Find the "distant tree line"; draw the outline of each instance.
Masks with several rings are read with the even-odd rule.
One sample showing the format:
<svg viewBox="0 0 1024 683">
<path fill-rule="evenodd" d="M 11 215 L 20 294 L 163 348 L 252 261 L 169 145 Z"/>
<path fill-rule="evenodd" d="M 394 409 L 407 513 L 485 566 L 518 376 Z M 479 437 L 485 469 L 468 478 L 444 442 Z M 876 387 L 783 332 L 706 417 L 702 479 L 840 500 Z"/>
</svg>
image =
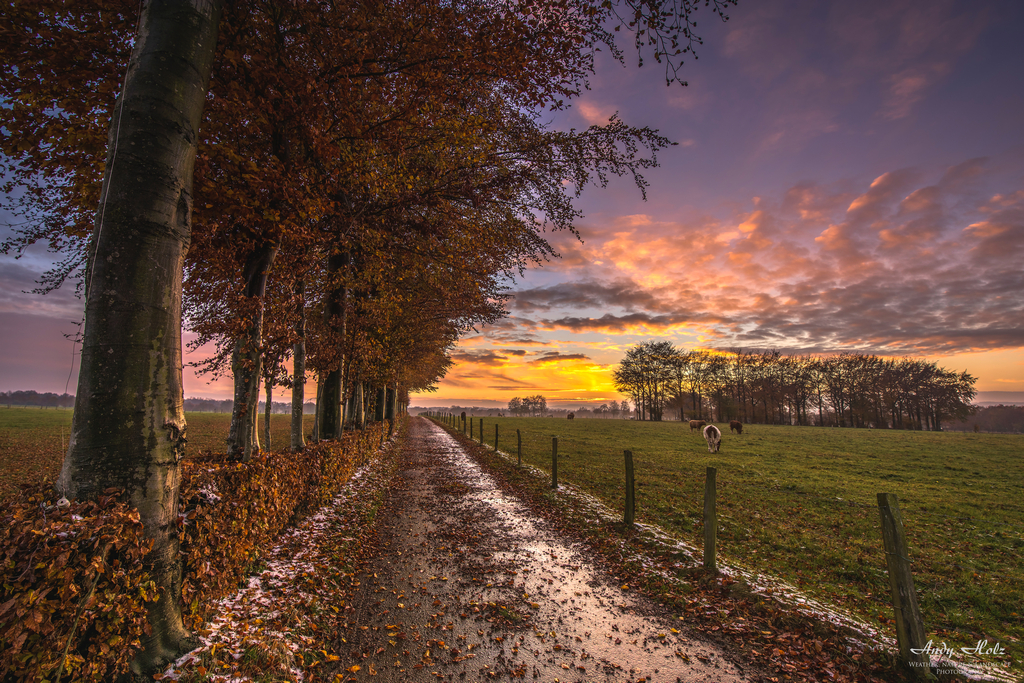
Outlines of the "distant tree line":
<svg viewBox="0 0 1024 683">
<path fill-rule="evenodd" d="M 1024 433 L 1024 406 L 1018 405 L 997 405 L 978 408 L 974 414 L 959 421 L 953 422 L 943 429 L 957 431 L 970 431 L 1008 433 Z"/>
<path fill-rule="evenodd" d="M 58 394 L 50 392 L 40 393 L 33 390 L 27 391 L 13 391 L 0 393 L 0 404 L 5 404 L 9 407 L 14 406 L 36 407 L 43 408 L 69 408 L 74 406 L 75 396 L 66 393 Z"/>
<path fill-rule="evenodd" d="M 522 398 L 516 396 L 508 402 L 508 411 L 515 416 L 522 416 L 527 415 L 533 417 L 546 415 L 547 409 L 547 402 L 545 397 L 539 394 Z"/>
<path fill-rule="evenodd" d="M 459 415 L 464 411 L 468 417 L 494 417 L 503 416 L 507 409 L 500 407 L 490 407 L 468 406 L 453 405 L 448 407 L 420 407 L 414 406 L 409 408 L 410 414 L 437 413 L 447 413 Z"/>
<path fill-rule="evenodd" d="M 576 418 L 630 418 L 632 411 L 629 402 L 624 399 L 621 403 L 614 401 L 595 407 L 582 406 L 573 411 Z"/>
<path fill-rule="evenodd" d="M 679 350 L 666 341 L 646 341 L 630 349 L 613 374 L 617 390 L 630 396 L 637 410 L 637 420 L 663 420 L 668 414 L 680 419 L 739 420 L 749 423 L 940 430 L 945 422 L 964 420 L 972 414 L 976 378 L 966 373 L 949 371 L 921 358 L 885 358 L 873 355 L 850 353 L 822 356 L 785 355 L 776 350 L 753 351 Z"/>
<path fill-rule="evenodd" d="M 595 407 L 582 406 L 575 409 L 547 407 L 547 399 L 540 395 L 526 398 L 517 397 L 511 400 L 506 408 L 494 407 L 463 406 L 453 405 L 449 407 L 412 407 L 408 410 L 414 414 L 444 412 L 459 415 L 464 412 L 470 417 L 533 416 L 564 417 L 571 412 L 578 418 L 616 418 L 627 419 L 633 414 L 629 402 L 624 400 L 621 403 L 614 401 Z"/>
<path fill-rule="evenodd" d="M 234 403 L 232 399 L 187 398 L 184 402 L 184 411 L 189 412 L 208 412 L 231 413 Z M 271 412 L 275 414 L 290 414 L 292 410 L 291 402 L 271 402 Z M 303 404 L 303 414 L 315 414 L 316 410 L 315 402 L 310 401 Z M 258 405 L 258 411 L 264 414 L 266 406 L 265 401 L 260 401 Z"/>
<path fill-rule="evenodd" d="M 67 393 L 61 394 L 51 392 L 41 393 L 33 390 L 21 391 L 0 392 L 0 405 L 48 408 L 73 408 L 75 401 L 75 396 Z M 186 398 L 184 402 L 184 411 L 189 412 L 209 412 L 232 413 L 233 400 L 227 399 Z M 290 403 L 280 402 L 272 402 L 272 412 L 279 414 L 291 412 L 292 407 Z M 313 414 L 316 410 L 316 403 L 307 401 L 304 405 L 304 413 Z M 266 403 L 260 402 L 260 412 L 264 411 Z"/>
</svg>

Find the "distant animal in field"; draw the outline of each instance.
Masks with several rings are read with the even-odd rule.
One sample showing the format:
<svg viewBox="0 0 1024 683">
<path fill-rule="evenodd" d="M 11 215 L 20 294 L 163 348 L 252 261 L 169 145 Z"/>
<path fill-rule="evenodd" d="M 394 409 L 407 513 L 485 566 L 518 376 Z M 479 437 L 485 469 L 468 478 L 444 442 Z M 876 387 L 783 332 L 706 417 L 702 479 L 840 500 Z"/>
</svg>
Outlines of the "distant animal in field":
<svg viewBox="0 0 1024 683">
<path fill-rule="evenodd" d="M 568 413 L 567 418 L 569 420 L 573 420 L 575 416 L 574 417 L 574 413 L 570 413 L 572 412 Z"/>
<path fill-rule="evenodd" d="M 702 420 L 690 420 L 689 423 L 691 430 L 691 434 L 695 430 L 699 430 L 705 426 L 706 422 Z"/>
<path fill-rule="evenodd" d="M 716 453 L 719 451 L 721 439 L 721 432 L 715 425 L 707 425 L 703 428 L 702 433 L 708 445 L 709 453 Z"/>
<path fill-rule="evenodd" d="M 464 410 L 461 414 L 461 419 L 464 423 L 466 420 L 466 413 Z"/>
<path fill-rule="evenodd" d="M 743 426 L 742 422 L 734 420 L 729 423 L 730 431 L 734 431 L 738 434 L 742 434 L 742 430 Z"/>
</svg>

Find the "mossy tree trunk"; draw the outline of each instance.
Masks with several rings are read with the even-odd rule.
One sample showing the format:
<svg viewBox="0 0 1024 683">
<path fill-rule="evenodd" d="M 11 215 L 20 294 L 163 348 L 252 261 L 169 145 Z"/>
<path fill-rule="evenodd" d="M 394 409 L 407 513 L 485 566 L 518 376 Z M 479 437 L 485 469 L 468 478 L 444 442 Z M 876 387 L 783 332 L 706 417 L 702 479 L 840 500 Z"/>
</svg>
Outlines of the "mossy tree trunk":
<svg viewBox="0 0 1024 683">
<path fill-rule="evenodd" d="M 58 491 L 69 498 L 90 499 L 113 487 L 123 489 L 130 503 L 137 509 L 152 547 L 144 562 L 158 586 L 159 600 L 149 604 L 148 618 L 151 631 L 131 667 L 136 674 L 150 674 L 194 645 L 183 625 L 180 606 L 181 570 L 177 529 L 180 464 L 187 440 L 182 387 L 181 316 L 183 263 L 191 238 L 192 183 L 198 133 L 213 60 L 222 0 L 152 0 L 144 5 L 122 96 L 112 118 L 105 175 L 86 285 L 86 315 L 81 365 L 70 444 L 57 484 Z"/>
</svg>

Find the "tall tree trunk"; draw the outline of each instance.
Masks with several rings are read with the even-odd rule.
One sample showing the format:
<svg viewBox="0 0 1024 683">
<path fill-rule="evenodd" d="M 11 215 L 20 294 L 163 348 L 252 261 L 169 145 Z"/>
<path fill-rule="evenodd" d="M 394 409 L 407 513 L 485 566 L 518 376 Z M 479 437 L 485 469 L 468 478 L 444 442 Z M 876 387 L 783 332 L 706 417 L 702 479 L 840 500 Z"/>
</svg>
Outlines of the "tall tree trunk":
<svg viewBox="0 0 1024 683">
<path fill-rule="evenodd" d="M 318 374 L 317 381 L 316 405 L 314 415 L 314 421 L 312 433 L 312 440 L 315 442 L 320 440 L 320 419 L 324 381 L 324 377 Z"/>
<path fill-rule="evenodd" d="M 377 388 L 374 415 L 374 420 L 377 422 L 382 422 L 385 418 L 386 388 L 382 386 Z"/>
<path fill-rule="evenodd" d="M 149 633 L 131 667 L 136 674 L 150 674 L 195 645 L 183 625 L 180 608 L 181 574 L 177 525 L 180 464 L 187 443 L 181 370 L 181 289 L 184 259 L 190 243 L 193 170 L 200 122 L 212 64 L 223 0 L 153 0 L 145 2 L 121 100 L 112 120 L 104 180 L 86 288 L 86 320 L 71 439 L 56 487 L 67 498 L 91 499 L 113 486 L 124 490 L 130 504 L 137 509 L 152 548 L 144 563 L 157 585 L 159 600 L 148 604 Z"/>
<path fill-rule="evenodd" d="M 299 280 L 296 286 L 296 293 L 298 312 L 297 320 L 295 329 L 297 340 L 293 347 L 293 373 L 291 415 L 291 436 L 290 447 L 293 452 L 301 452 L 305 446 L 303 430 L 305 367 L 305 323 L 304 280 Z"/>
<path fill-rule="evenodd" d="M 243 274 L 246 284 L 244 294 L 253 307 L 251 323 L 243 335 L 236 341 L 232 356 L 232 369 L 234 377 L 234 403 L 228 439 L 228 455 L 247 461 L 260 450 L 259 443 L 257 414 L 263 358 L 262 333 L 266 287 L 268 276 L 279 249 L 279 241 L 267 241 L 248 254 Z"/>
<path fill-rule="evenodd" d="M 353 398 L 354 416 L 353 421 L 356 427 L 361 430 L 365 429 L 365 415 L 364 392 L 364 385 L 362 380 L 354 384 L 353 391 Z"/>
<path fill-rule="evenodd" d="M 265 409 L 264 430 L 264 442 L 267 449 L 271 449 L 271 426 L 272 404 L 272 391 L 273 383 L 269 377 L 265 379 L 266 395 Z"/>
<path fill-rule="evenodd" d="M 386 388 L 385 418 L 389 423 L 388 437 L 394 432 L 395 425 L 397 398 L 397 383 L 395 388 L 389 387 Z"/>
<path fill-rule="evenodd" d="M 343 431 L 343 375 L 345 363 L 344 355 L 340 352 L 337 367 L 329 371 L 324 378 L 324 385 L 318 408 L 320 438 L 326 440 L 341 439 Z M 339 352 L 344 348 L 346 329 L 346 288 L 342 286 L 337 288 L 329 295 L 325 311 L 328 326 L 333 325 L 337 326 Z M 329 274 L 335 276 L 350 263 L 350 256 L 347 252 L 328 256 L 327 269 Z"/>
</svg>

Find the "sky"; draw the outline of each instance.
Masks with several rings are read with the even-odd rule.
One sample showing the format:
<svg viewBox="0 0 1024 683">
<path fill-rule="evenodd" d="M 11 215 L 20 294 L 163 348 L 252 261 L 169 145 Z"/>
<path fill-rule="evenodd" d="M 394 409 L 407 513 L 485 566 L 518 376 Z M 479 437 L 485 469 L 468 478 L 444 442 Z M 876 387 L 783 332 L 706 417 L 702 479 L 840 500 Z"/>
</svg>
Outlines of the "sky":
<svg viewBox="0 0 1024 683">
<path fill-rule="evenodd" d="M 689 86 L 665 86 L 664 71 L 649 58 L 641 69 L 629 55 L 623 67 L 602 53 L 589 91 L 549 123 L 564 128 L 600 124 L 616 112 L 627 124 L 653 127 L 679 144 L 659 153 L 660 167 L 647 172 L 647 201 L 628 178 L 585 190 L 578 204 L 584 215 L 576 224 L 581 240 L 563 231 L 547 234 L 561 256 L 509 283 L 514 295 L 507 320 L 466 335 L 452 354 L 456 364 L 433 393 L 413 396 L 414 406 L 502 405 L 515 396 L 543 394 L 551 405 L 574 407 L 618 400 L 610 375 L 629 347 L 647 339 L 669 340 L 681 348 L 764 349 L 820 354 L 849 351 L 922 357 L 977 377 L 981 398 L 1024 396 L 1024 40 L 1024 2 L 1008 1 L 740 0 L 725 24 L 701 8 L 697 28 L 705 42 L 679 72 Z M 47 254 L 33 251 L 19 261 L 0 256 L 0 389 L 74 390 L 73 344 L 61 335 L 74 332 L 83 307 L 70 290 L 42 296 L 25 294 L 47 263 Z M 185 395 L 227 397 L 231 387 L 196 377 L 186 368 Z"/>
</svg>

